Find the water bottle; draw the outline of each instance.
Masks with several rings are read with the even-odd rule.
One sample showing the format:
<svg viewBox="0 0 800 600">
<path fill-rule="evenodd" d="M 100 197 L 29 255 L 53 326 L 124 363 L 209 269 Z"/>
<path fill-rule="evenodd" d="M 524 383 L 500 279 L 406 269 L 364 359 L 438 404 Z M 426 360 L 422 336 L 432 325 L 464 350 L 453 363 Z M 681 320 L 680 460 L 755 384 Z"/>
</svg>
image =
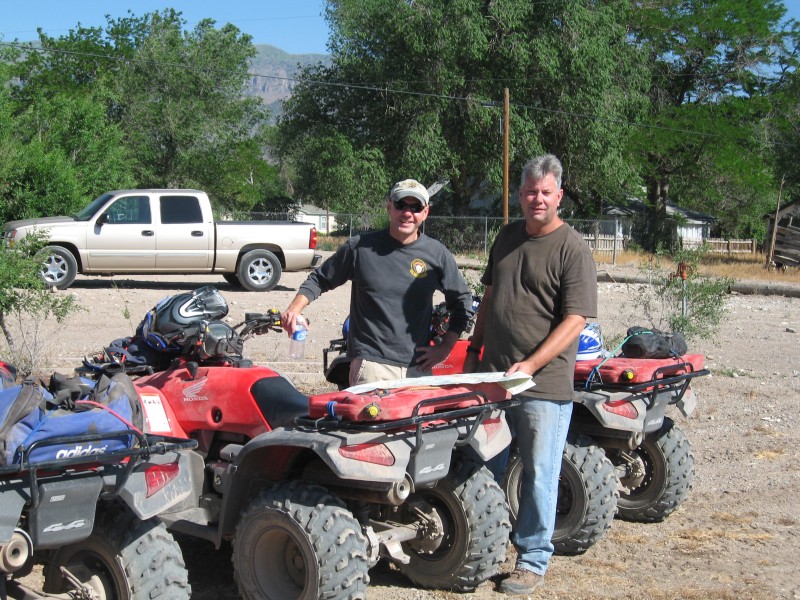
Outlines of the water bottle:
<svg viewBox="0 0 800 600">
<path fill-rule="evenodd" d="M 305 320 L 301 316 L 297 316 L 296 325 L 294 332 L 291 337 L 289 349 L 289 358 L 299 360 L 304 358 L 304 354 L 307 331 Z"/>
</svg>

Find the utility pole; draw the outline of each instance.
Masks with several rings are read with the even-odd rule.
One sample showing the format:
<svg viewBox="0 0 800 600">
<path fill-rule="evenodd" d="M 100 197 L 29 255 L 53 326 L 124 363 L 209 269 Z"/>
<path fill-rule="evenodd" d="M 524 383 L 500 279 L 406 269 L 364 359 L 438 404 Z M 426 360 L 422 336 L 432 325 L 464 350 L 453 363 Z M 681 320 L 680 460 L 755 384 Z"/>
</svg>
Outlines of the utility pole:
<svg viewBox="0 0 800 600">
<path fill-rule="evenodd" d="M 772 226 L 771 237 L 767 253 L 765 268 L 770 270 L 774 254 L 778 222 L 781 201 L 782 191 L 785 180 L 785 174 L 782 178 L 778 196 L 777 204 L 774 219 Z"/>
<path fill-rule="evenodd" d="M 504 87 L 504 107 L 503 112 L 504 116 L 503 120 L 504 128 L 504 142 L 503 165 L 503 219 L 504 224 L 508 224 L 509 214 L 508 199 L 509 193 L 509 115 L 510 111 L 509 106 L 509 89 Z"/>
</svg>

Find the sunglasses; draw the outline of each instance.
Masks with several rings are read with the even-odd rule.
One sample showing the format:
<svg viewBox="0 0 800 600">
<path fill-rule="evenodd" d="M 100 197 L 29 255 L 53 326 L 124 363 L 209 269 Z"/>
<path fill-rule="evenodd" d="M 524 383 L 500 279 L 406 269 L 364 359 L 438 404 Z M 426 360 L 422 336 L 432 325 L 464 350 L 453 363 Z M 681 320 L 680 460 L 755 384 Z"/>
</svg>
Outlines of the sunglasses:
<svg viewBox="0 0 800 600">
<path fill-rule="evenodd" d="M 403 212 L 407 210 L 413 213 L 413 214 L 417 214 L 423 211 L 425 207 L 421 203 L 408 204 L 400 200 L 394 200 L 392 201 L 394 208 L 398 211 Z"/>
</svg>

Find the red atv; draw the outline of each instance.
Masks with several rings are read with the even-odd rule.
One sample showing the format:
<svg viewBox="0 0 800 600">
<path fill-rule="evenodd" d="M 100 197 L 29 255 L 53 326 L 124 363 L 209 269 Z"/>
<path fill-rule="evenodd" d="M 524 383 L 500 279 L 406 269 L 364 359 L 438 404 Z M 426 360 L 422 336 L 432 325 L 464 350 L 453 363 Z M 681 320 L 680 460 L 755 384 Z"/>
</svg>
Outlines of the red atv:
<svg viewBox="0 0 800 600">
<path fill-rule="evenodd" d="M 511 438 L 501 410 L 516 404 L 498 384 L 401 387 L 358 394 L 339 392 L 307 397 L 276 371 L 241 358 L 244 340 L 272 331 L 281 332 L 279 311 L 246 315 L 244 322 L 232 328 L 220 320 L 228 308 L 215 291 L 201 290 L 167 299 L 152 310 L 134 337 L 109 348 L 86 368 L 152 369 L 144 346 L 174 357 L 169 365 L 135 380 L 151 432 L 191 438 L 200 444 L 193 456 L 196 501 L 192 507 L 159 515 L 170 529 L 215 542 L 232 541 L 235 576 L 242 597 L 279 600 L 365 598 L 369 569 L 383 557 L 395 563 L 408 578 L 420 586 L 464 591 L 471 590 L 496 573 L 505 556 L 510 526 L 505 496 L 481 462 L 500 452 Z"/>
<path fill-rule="evenodd" d="M 630 521 L 647 522 L 662 521 L 688 497 L 694 474 L 694 460 L 687 437 L 666 413 L 668 406 L 677 406 L 684 416 L 690 416 L 697 402 L 690 382 L 696 377 L 707 375 L 702 354 L 687 354 L 679 357 L 648 359 L 601 356 L 602 339 L 592 326 L 587 326 L 581 338 L 582 348 L 590 352 L 579 352 L 575 375 L 575 402 L 567 441 L 562 458 L 555 528 L 552 539 L 557 554 L 581 554 L 602 538 L 611 526 L 615 515 Z M 327 380 L 342 388 L 347 387 L 350 360 L 346 355 L 347 320 L 341 338 L 331 341 L 324 353 L 323 369 Z M 513 449 L 502 483 L 510 505 L 512 520 L 517 514 L 522 462 Z M 434 375 L 451 375 L 463 372 L 468 340 L 459 340 L 447 360 L 433 368 Z M 447 330 L 449 314 L 444 303 L 434 307 L 431 325 L 431 342 L 436 343 Z M 477 311 L 481 299 L 473 297 L 473 308 Z"/>
<path fill-rule="evenodd" d="M 162 510 L 176 510 L 192 493 L 187 451 L 197 445 L 193 440 L 169 438 L 142 431 L 142 412 L 132 382 L 123 374 L 114 375 L 100 394 L 99 383 L 84 394 L 75 381 L 76 395 L 54 396 L 53 389 L 34 382 L 16 384 L 16 374 L 12 366 L 0 362 L 0 599 L 35 600 L 112 600 L 189 599 L 191 591 L 180 547 L 156 516 Z M 37 563 L 43 565 L 43 584 L 40 589 L 32 589 L 33 582 L 21 580 Z"/>
</svg>

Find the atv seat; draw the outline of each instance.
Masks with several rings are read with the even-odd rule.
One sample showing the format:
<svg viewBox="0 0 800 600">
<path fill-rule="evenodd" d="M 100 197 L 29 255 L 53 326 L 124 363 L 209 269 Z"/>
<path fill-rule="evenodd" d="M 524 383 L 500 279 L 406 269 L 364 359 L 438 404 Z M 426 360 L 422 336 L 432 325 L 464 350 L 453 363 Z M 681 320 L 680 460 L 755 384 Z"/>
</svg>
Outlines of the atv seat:
<svg viewBox="0 0 800 600">
<path fill-rule="evenodd" d="M 292 427 L 295 423 L 295 418 L 308 415 L 309 407 L 308 397 L 300 392 L 285 378 L 281 376 L 275 377 L 266 377 L 258 380 L 252 387 L 252 393 L 263 416 L 271 429 L 279 427 Z"/>
</svg>

